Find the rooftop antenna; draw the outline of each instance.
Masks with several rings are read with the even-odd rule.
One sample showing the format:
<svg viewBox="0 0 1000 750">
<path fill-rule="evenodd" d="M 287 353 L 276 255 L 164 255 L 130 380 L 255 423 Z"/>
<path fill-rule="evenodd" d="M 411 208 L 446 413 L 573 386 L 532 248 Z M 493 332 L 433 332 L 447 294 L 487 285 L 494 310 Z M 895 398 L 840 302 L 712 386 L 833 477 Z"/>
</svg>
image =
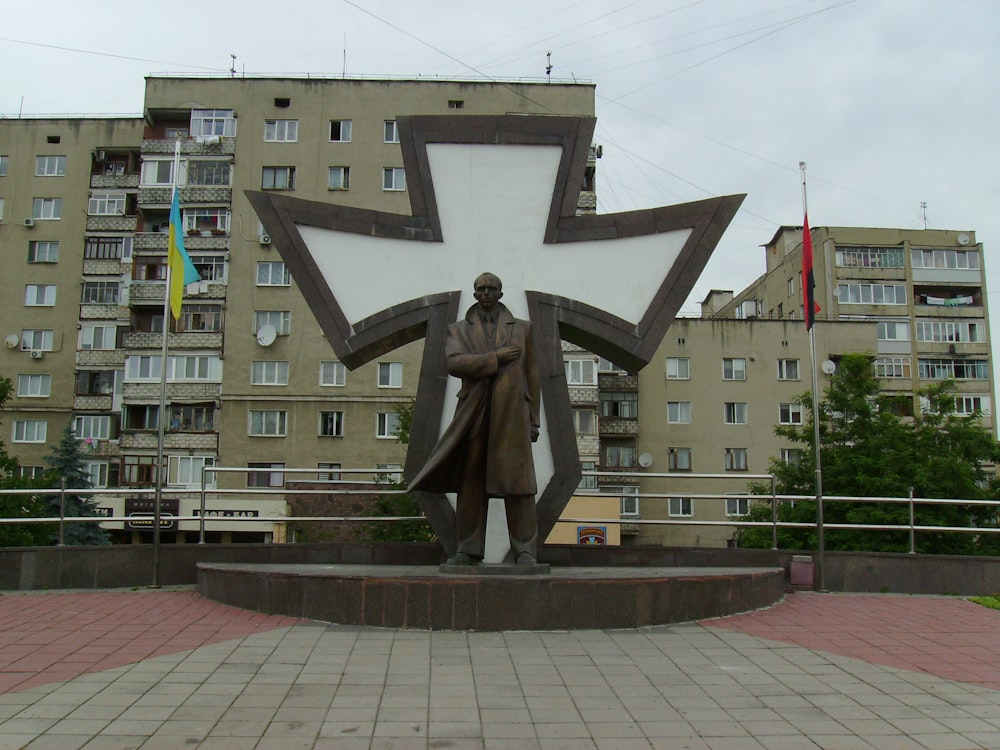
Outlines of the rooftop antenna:
<svg viewBox="0 0 1000 750">
<path fill-rule="evenodd" d="M 346 32 L 344 35 L 343 51 L 342 70 L 342 78 L 346 78 L 346 63 L 347 51 Z"/>
<path fill-rule="evenodd" d="M 235 53 L 231 53 L 230 56 L 232 61 L 230 71 L 231 77 L 235 79 L 236 71 L 236 62 L 237 56 Z"/>
<path fill-rule="evenodd" d="M 551 82 L 551 74 L 553 67 L 551 62 L 551 58 L 552 52 L 548 51 L 546 54 L 547 58 L 547 62 L 545 70 L 548 82 Z"/>
<path fill-rule="evenodd" d="M 927 228 L 927 201 L 921 201 L 920 204 L 923 225 L 923 229 L 926 230 Z"/>
</svg>

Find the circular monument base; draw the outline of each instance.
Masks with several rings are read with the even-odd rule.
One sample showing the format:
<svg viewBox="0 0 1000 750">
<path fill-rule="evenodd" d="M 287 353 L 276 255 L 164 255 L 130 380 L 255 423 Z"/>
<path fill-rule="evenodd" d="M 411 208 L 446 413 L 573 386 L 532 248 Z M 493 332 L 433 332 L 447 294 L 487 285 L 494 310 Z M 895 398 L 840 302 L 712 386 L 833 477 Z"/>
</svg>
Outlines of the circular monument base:
<svg viewBox="0 0 1000 750">
<path fill-rule="evenodd" d="M 198 592 L 211 600 L 269 614 L 280 614 L 342 624 L 414 629 L 493 631 L 633 628 L 729 615 L 769 606 L 784 596 L 785 575 L 783 568 L 608 568 L 556 567 L 547 575 L 487 575 L 463 565 L 463 575 L 444 573 L 432 566 L 348 565 L 253 565 L 202 563 L 198 564 Z"/>
<path fill-rule="evenodd" d="M 531 575 L 548 575 L 551 571 L 551 566 L 547 563 L 538 563 L 531 565 L 520 565 L 508 563 L 481 563 L 474 565 L 462 565 L 450 564 L 446 562 L 441 564 L 438 569 L 440 573 L 447 575 L 470 576 L 498 576 L 505 577 Z"/>
</svg>

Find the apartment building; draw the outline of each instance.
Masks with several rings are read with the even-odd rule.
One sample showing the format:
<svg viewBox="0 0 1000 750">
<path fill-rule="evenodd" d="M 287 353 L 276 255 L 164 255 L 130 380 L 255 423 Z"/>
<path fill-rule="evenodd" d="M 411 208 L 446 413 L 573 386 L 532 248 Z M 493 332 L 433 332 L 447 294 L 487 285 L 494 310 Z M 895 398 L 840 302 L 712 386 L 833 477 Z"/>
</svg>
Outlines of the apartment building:
<svg viewBox="0 0 1000 750">
<path fill-rule="evenodd" d="M 636 454 L 625 457 L 638 471 L 669 475 L 640 481 L 641 499 L 622 498 L 622 514 L 638 520 L 669 519 L 674 525 L 633 525 L 635 543 L 723 546 L 735 531 L 725 520 L 747 512 L 747 475 L 767 473 L 771 458 L 796 461 L 800 446 L 787 445 L 772 432 L 776 424 L 803 424 L 808 418 L 793 399 L 811 388 L 809 340 L 802 317 L 801 227 L 781 227 L 765 246 L 766 273 L 738 294 L 718 290 L 707 296 L 700 319 L 677 319 L 668 331 L 653 362 L 639 374 Z M 946 378 L 955 380 L 958 413 L 982 412 L 984 424 L 997 433 L 991 406 L 995 399 L 983 249 L 970 231 L 813 227 L 816 299 L 821 308 L 815 326 L 820 392 L 826 388 L 839 356 L 849 352 L 871 352 L 876 373 L 903 418 L 920 412 L 919 388 Z M 609 443 L 602 460 L 606 466 L 622 459 Z"/>
<path fill-rule="evenodd" d="M 150 500 L 128 492 L 156 484 L 162 336 L 166 327 L 169 347 L 163 471 L 166 479 L 165 515 L 200 513 L 198 494 L 205 466 L 240 470 L 206 477 L 216 493 L 207 509 L 210 541 L 279 541 L 283 526 L 249 519 L 284 514 L 284 502 L 251 492 L 295 479 L 390 481 L 399 475 L 406 449 L 396 440 L 396 410 L 415 396 L 422 347 L 416 342 L 350 373 L 337 359 L 244 195 L 245 190 L 279 190 L 301 198 L 399 213 L 410 211 L 396 124 L 397 115 L 510 113 L 594 115 L 594 86 L 587 84 L 300 78 L 147 77 L 142 119 L 24 119 L 0 121 L 0 246 L 11 270 L 2 282 L 8 304 L 0 312 L 7 348 L 0 366 L 19 386 L 3 417 L 13 431 L 10 445 L 29 473 L 36 472 L 69 418 L 93 455 L 94 486 L 123 490 L 102 500 L 109 515 L 147 514 Z M 202 279 L 186 290 L 181 318 L 164 321 L 163 308 L 170 201 L 173 184 L 178 185 L 186 247 Z M 187 521 L 163 526 L 164 541 L 195 542 L 198 523 Z M 110 525 L 117 541 L 139 542 L 149 531 L 148 521 Z M 581 211 L 594 211 L 593 168 L 580 201 Z M 290 475 L 291 468 L 310 469 L 307 475 Z"/>
</svg>

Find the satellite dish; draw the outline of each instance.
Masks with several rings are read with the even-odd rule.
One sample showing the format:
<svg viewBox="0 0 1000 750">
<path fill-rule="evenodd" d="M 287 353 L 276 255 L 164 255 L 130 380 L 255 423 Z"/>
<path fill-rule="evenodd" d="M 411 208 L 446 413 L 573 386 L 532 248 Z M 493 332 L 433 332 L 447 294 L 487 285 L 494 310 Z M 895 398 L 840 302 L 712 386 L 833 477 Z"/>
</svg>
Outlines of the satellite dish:
<svg viewBox="0 0 1000 750">
<path fill-rule="evenodd" d="M 644 468 L 647 468 L 651 466 L 653 462 L 653 458 L 651 454 L 647 452 L 639 455 L 638 460 L 639 465 Z"/>
<path fill-rule="evenodd" d="M 20 337 L 16 334 L 9 334 L 5 339 L 5 346 L 10 349 L 17 347 L 20 341 Z"/>
<path fill-rule="evenodd" d="M 257 333 L 257 340 L 258 344 L 264 347 L 267 347 L 274 343 L 276 336 L 276 330 L 274 326 L 270 324 L 267 324 L 260 327 Z"/>
<path fill-rule="evenodd" d="M 836 365 L 833 361 L 828 359 L 824 361 L 821 365 L 822 372 L 828 375 L 832 375 L 836 370 Z"/>
<path fill-rule="evenodd" d="M 957 240 L 958 244 L 964 246 L 969 244 L 971 237 L 966 233 L 961 233 L 957 235 Z"/>
</svg>

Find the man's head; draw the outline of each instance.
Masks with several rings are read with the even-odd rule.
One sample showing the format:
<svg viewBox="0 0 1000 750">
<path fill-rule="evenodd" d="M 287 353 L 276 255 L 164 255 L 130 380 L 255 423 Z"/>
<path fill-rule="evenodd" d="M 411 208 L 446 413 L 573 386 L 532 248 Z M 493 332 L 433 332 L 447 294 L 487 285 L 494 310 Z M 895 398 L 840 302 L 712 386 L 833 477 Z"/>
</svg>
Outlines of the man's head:
<svg viewBox="0 0 1000 750">
<path fill-rule="evenodd" d="M 494 308 L 502 297 L 502 281 L 494 274 L 487 272 L 479 275 L 474 282 L 474 297 L 484 309 L 488 310 Z"/>
</svg>

